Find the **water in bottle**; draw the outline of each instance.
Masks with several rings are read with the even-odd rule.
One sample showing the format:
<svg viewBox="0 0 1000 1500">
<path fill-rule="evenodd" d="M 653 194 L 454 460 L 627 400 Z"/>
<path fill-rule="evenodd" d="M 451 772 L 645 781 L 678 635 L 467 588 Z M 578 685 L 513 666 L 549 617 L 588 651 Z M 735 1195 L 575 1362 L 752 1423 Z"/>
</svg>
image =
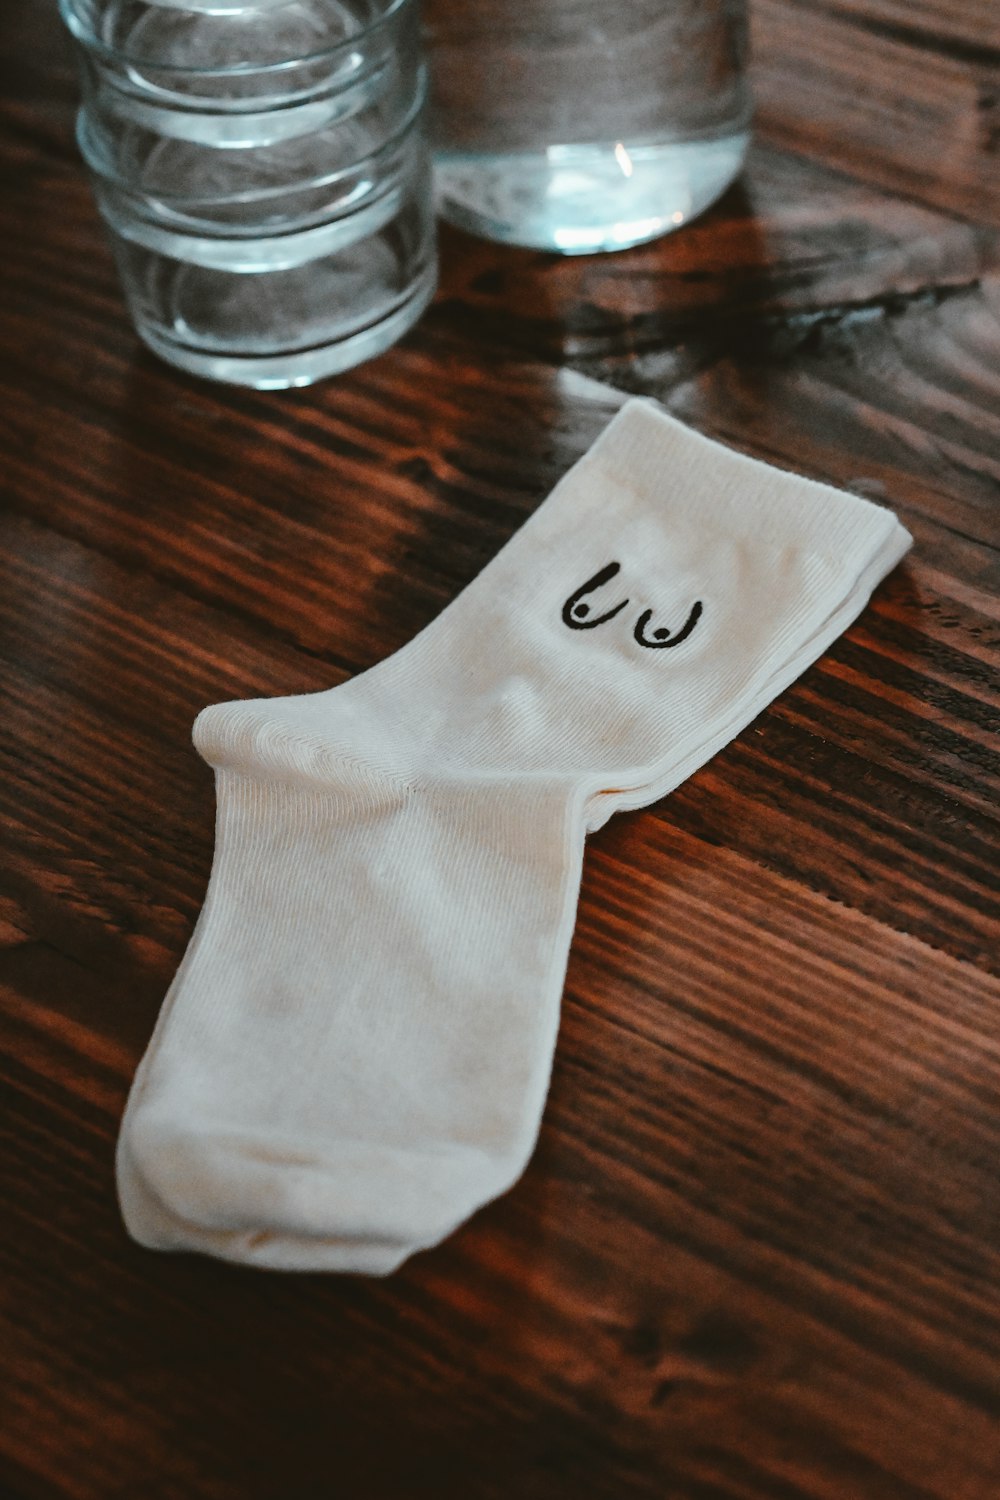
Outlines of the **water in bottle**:
<svg viewBox="0 0 1000 1500">
<path fill-rule="evenodd" d="M 452 223 L 493 239 L 571 254 L 619 249 L 679 228 L 714 201 L 739 172 L 749 140 L 750 96 L 745 72 L 746 0 L 531 0 L 425 0 L 424 17 L 432 64 L 435 165 L 440 211 Z"/>
</svg>

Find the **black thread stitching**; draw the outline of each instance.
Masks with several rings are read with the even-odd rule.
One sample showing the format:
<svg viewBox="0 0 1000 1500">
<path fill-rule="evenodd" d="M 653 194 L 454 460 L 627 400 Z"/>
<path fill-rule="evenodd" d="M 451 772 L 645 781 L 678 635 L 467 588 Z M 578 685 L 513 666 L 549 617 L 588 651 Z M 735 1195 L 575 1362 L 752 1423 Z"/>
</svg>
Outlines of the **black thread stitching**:
<svg viewBox="0 0 1000 1500">
<path fill-rule="evenodd" d="M 583 618 L 589 614 L 590 606 L 583 601 L 586 595 L 594 591 L 617 575 L 620 570 L 620 563 L 611 562 L 596 573 L 567 599 L 562 609 L 562 620 L 570 628 L 576 630 L 593 629 L 611 619 L 629 604 L 628 597 L 606 613 L 592 619 Z"/>
<path fill-rule="evenodd" d="M 663 626 L 654 631 L 651 638 L 647 639 L 644 632 L 653 614 L 651 608 L 644 611 L 637 622 L 633 634 L 635 639 L 641 646 L 652 649 L 665 649 L 679 645 L 691 634 L 703 612 L 702 601 L 695 601 L 684 625 L 674 636 Z"/>
</svg>

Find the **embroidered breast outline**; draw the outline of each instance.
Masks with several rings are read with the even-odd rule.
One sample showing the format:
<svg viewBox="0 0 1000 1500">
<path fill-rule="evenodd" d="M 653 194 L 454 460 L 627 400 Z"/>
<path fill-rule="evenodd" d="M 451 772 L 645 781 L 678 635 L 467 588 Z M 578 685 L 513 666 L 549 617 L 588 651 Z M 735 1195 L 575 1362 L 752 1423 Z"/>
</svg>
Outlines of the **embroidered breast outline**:
<svg viewBox="0 0 1000 1500">
<path fill-rule="evenodd" d="M 603 613 L 591 616 L 591 604 L 586 598 L 620 574 L 621 564 L 613 560 L 601 568 L 568 597 L 562 607 L 561 618 L 567 627 L 574 630 L 590 630 L 607 623 L 627 607 L 630 601 L 627 597 Z M 667 649 L 680 645 L 691 635 L 703 613 L 703 603 L 698 599 L 691 607 L 684 623 L 676 633 L 661 625 L 650 632 L 646 631 L 654 614 L 652 609 L 645 609 L 636 621 L 633 631 L 633 639 L 641 646 L 648 649 Z"/>
<path fill-rule="evenodd" d="M 620 572 L 620 563 L 611 562 L 597 572 L 567 599 L 562 609 L 562 621 L 570 628 L 576 630 L 593 629 L 616 616 L 630 601 L 626 598 L 610 610 L 594 618 L 589 618 L 590 606 L 585 600 L 585 596 L 599 588 Z"/>
</svg>

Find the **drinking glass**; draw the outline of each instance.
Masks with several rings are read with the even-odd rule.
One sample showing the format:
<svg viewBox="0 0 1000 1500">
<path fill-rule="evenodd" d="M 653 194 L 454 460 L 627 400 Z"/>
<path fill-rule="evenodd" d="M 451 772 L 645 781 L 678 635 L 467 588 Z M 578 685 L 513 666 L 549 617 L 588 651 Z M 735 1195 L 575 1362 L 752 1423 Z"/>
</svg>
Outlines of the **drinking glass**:
<svg viewBox="0 0 1000 1500">
<path fill-rule="evenodd" d="M 347 368 L 385 349 L 413 324 L 433 295 L 436 271 L 425 105 L 427 87 L 414 0 L 61 0 L 63 15 L 78 44 L 83 93 L 77 136 L 115 253 L 125 295 L 138 333 L 162 358 L 200 375 L 264 388 L 302 385 Z"/>
</svg>

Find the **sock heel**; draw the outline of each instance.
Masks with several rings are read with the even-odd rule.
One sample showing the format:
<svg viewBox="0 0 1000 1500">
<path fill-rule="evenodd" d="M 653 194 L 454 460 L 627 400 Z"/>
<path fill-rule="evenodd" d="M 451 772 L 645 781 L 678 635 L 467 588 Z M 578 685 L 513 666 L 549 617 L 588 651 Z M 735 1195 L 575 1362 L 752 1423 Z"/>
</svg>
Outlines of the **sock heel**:
<svg viewBox="0 0 1000 1500">
<path fill-rule="evenodd" d="M 341 783 L 364 784 L 371 790 L 396 799 L 411 792 L 409 780 L 393 767 L 378 763 L 366 750 L 343 739 L 317 734 L 308 727 L 296 723 L 296 700 L 273 700 L 227 702 L 208 707 L 197 716 L 192 733 L 193 743 L 204 760 L 216 770 L 232 770 L 246 777 L 267 776 L 295 785 L 327 788 Z"/>
</svg>

